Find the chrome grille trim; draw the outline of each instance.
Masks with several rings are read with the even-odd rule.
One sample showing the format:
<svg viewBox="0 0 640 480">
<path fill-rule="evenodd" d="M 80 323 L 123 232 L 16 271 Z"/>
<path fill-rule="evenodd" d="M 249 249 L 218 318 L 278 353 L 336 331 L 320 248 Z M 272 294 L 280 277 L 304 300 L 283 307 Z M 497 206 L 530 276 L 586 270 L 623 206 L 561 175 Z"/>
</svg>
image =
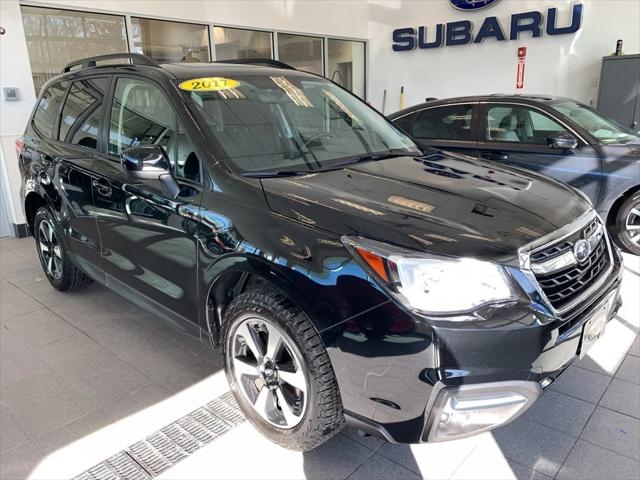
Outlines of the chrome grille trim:
<svg viewBox="0 0 640 480">
<path fill-rule="evenodd" d="M 613 248 L 603 223 L 593 209 L 586 212 L 573 222 L 532 242 L 518 250 L 520 267 L 535 287 L 536 291 L 547 307 L 554 315 L 561 316 L 575 307 L 601 288 L 606 282 L 614 268 Z M 596 281 L 572 300 L 560 308 L 555 308 L 549 300 L 539 283 L 532 268 L 531 255 L 559 243 L 585 229 L 596 219 L 602 227 L 609 263 L 605 272 L 600 274 Z"/>
<path fill-rule="evenodd" d="M 537 263 L 531 262 L 531 268 L 534 273 L 544 275 L 552 273 L 578 264 L 571 247 L 569 250 L 544 262 Z M 597 247 L 604 233 L 604 226 L 598 221 L 594 221 L 585 228 L 585 231 L 588 231 L 586 240 L 589 242 L 590 251 L 594 251 Z M 543 246 L 540 250 L 546 250 Z M 568 242 L 560 242 L 563 243 L 570 243 Z"/>
</svg>

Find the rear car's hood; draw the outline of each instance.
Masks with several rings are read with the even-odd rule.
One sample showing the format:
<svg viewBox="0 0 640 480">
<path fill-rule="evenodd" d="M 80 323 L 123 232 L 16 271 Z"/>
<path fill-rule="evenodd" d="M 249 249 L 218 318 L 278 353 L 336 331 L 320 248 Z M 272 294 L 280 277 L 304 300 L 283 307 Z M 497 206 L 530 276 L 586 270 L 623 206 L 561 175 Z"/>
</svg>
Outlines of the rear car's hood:
<svg viewBox="0 0 640 480">
<path fill-rule="evenodd" d="M 410 248 L 455 255 L 470 255 L 480 258 L 511 258 L 520 247 L 574 220 L 591 207 L 569 187 L 543 176 L 498 165 L 493 163 L 450 154 L 438 153 L 421 158 L 402 157 L 353 165 L 347 168 L 296 177 L 263 179 L 262 183 L 269 206 L 274 212 L 338 234 L 357 235 L 401 245 Z"/>
</svg>

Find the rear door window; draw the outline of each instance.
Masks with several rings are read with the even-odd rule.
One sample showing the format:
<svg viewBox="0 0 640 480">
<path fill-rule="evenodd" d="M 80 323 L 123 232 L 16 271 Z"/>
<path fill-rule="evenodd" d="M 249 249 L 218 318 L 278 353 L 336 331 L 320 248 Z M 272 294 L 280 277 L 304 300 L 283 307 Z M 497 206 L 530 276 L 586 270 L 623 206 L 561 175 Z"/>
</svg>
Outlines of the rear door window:
<svg viewBox="0 0 640 480">
<path fill-rule="evenodd" d="M 424 110 L 418 114 L 412 127 L 410 133 L 413 137 L 417 138 L 451 140 L 475 140 L 472 136 L 472 123 L 473 105 L 469 104 L 463 105 L 456 105 L 433 108 Z"/>
<path fill-rule="evenodd" d="M 97 149 L 101 119 L 103 115 L 105 98 L 109 84 L 109 77 L 97 77 L 74 82 L 70 89 L 62 111 L 59 133 L 59 140 L 72 144 L 82 146 L 93 149 Z"/>
<path fill-rule="evenodd" d="M 51 138 L 58 121 L 58 113 L 64 98 L 64 95 L 68 86 L 69 82 L 63 81 L 50 86 L 45 90 L 37 106 L 32 122 L 33 126 L 39 135 L 45 138 Z"/>
</svg>

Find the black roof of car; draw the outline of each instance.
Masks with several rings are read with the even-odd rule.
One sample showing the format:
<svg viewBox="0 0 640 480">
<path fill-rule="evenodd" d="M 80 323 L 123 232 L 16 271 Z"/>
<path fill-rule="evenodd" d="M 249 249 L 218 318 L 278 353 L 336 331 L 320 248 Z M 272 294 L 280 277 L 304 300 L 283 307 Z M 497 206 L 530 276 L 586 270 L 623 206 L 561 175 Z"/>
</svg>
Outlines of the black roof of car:
<svg viewBox="0 0 640 480">
<path fill-rule="evenodd" d="M 455 97 L 443 99 L 436 99 L 432 100 L 406 108 L 388 115 L 391 119 L 403 116 L 425 107 L 464 103 L 485 102 L 499 101 L 514 102 L 529 104 L 546 104 L 569 99 L 564 97 L 556 97 L 547 95 L 525 94 L 527 95 L 513 94 L 489 94 L 487 95 L 479 95 L 473 96 Z"/>
</svg>

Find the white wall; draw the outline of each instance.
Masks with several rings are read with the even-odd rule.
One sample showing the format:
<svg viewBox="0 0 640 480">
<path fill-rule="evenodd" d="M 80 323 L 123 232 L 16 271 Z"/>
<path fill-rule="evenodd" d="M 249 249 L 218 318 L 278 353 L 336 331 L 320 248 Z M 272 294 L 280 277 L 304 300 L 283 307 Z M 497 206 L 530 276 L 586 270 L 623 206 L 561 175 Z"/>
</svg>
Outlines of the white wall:
<svg viewBox="0 0 640 480">
<path fill-rule="evenodd" d="M 370 0 L 369 23 L 370 53 L 370 99 L 377 108 L 381 108 L 383 90 L 387 89 L 386 114 L 398 110 L 400 86 L 405 86 L 405 106 L 423 102 L 425 97 L 444 98 L 454 96 L 495 93 L 516 93 L 517 47 L 527 46 L 525 86 L 520 93 L 537 93 L 567 96 L 589 103 L 596 98 L 602 56 L 613 53 L 618 39 L 624 39 L 624 53 L 640 53 L 640 0 L 502 0 L 493 7 L 475 12 L 462 12 L 452 8 L 448 0 L 413 1 L 409 0 Z M 532 39 L 528 33 L 522 33 L 520 40 L 498 42 L 487 38 L 483 43 L 399 52 L 392 52 L 392 32 L 395 28 L 428 26 L 428 39 L 432 41 L 436 24 L 468 19 L 472 21 L 477 32 L 486 16 L 497 16 L 508 39 L 511 14 L 537 10 L 546 15 L 547 8 L 556 7 L 559 11 L 558 26 L 569 25 L 572 5 L 576 3 L 584 4 L 582 26 L 577 33 L 550 37 L 543 33 L 542 37 Z"/>
<path fill-rule="evenodd" d="M 22 134 L 36 98 L 32 80 L 26 44 L 19 5 L 17 0 L 0 0 L 0 25 L 6 28 L 6 33 L 0 37 L 0 87 L 9 86 L 19 87 L 20 101 L 16 102 L 7 102 L 0 100 L 0 173 L 5 181 L 0 182 L 0 186 L 3 190 L 0 196 L 0 201 L 9 203 L 6 209 L 11 217 L 11 221 L 16 224 L 24 223 L 23 215 L 19 197 L 20 177 L 17 163 L 15 147 L 15 139 Z M 5 191 L 7 183 L 10 191 Z"/>
<path fill-rule="evenodd" d="M 465 19 L 473 20 L 476 31 L 486 16 L 498 16 L 504 29 L 509 26 L 510 14 L 556 7 L 560 10 L 559 25 L 568 23 L 571 6 L 579 0 L 502 0 L 493 8 L 465 14 L 452 8 L 448 0 L 197 0 L 165 1 L 151 0 L 42 0 L 24 2 L 35 5 L 197 21 L 227 25 L 365 39 L 369 39 L 367 88 L 369 99 L 376 108 L 381 108 L 383 90 L 387 89 L 386 113 L 398 110 L 400 86 L 405 86 L 405 107 L 420 102 L 427 96 L 441 97 L 500 92 L 515 92 L 516 52 L 519 46 L 527 46 L 525 89 L 520 92 L 565 95 L 587 102 L 594 101 L 602 56 L 612 53 L 618 38 L 624 39 L 626 53 L 640 53 L 640 0 L 581 0 L 584 6 L 582 27 L 577 34 L 531 39 L 524 33 L 521 40 L 499 42 L 489 39 L 482 44 L 403 52 L 392 52 L 392 32 L 395 28 L 427 26 L 431 35 L 436 24 Z M 10 210 L 14 223 L 23 223 L 19 199 L 19 176 L 15 156 L 14 139 L 22 133 L 35 99 L 18 0 L 0 0 L 0 24 L 8 30 L 0 39 L 0 85 L 20 87 L 21 101 L 16 103 L 0 102 L 0 172 L 10 185 Z"/>
</svg>

